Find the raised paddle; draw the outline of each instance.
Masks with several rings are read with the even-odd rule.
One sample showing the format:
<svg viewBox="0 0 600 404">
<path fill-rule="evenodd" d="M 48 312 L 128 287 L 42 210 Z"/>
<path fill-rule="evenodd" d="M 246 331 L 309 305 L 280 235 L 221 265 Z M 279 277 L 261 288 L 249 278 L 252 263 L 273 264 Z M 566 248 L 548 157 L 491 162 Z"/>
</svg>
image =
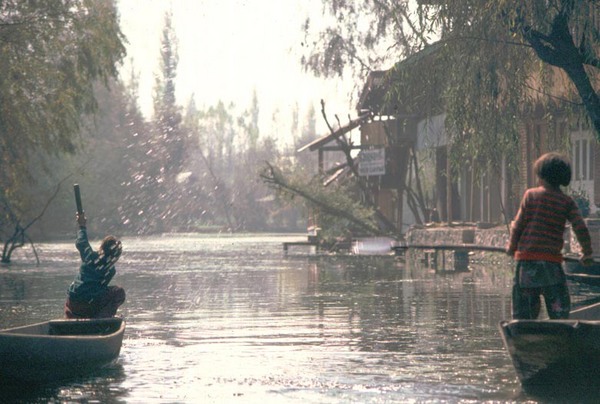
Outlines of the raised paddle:
<svg viewBox="0 0 600 404">
<path fill-rule="evenodd" d="M 83 210 L 81 197 L 80 188 L 78 184 L 74 184 L 74 190 L 76 205 L 77 209 L 77 213 L 80 215 L 81 215 L 85 212 Z"/>
</svg>

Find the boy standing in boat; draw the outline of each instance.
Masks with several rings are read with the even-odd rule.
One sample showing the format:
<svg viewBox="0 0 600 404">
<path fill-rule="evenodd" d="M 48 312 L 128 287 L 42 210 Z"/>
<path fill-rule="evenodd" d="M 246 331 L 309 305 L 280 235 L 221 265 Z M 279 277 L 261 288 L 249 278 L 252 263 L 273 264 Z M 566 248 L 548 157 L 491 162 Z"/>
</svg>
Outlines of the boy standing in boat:
<svg viewBox="0 0 600 404">
<path fill-rule="evenodd" d="M 108 286 L 116 272 L 115 265 L 121 255 L 122 249 L 121 242 L 113 236 L 108 236 L 104 238 L 97 252 L 92 249 L 88 240 L 85 214 L 77 213 L 77 220 L 79 227 L 76 243 L 82 261 L 79 272 L 69 288 L 68 295 L 65 305 L 65 314 L 67 318 L 99 318 L 114 317 L 119 306 L 125 301 L 125 290 L 118 286 Z"/>
<path fill-rule="evenodd" d="M 572 172 L 570 163 L 562 156 L 556 153 L 548 153 L 541 156 L 534 164 L 534 170 L 540 186 L 526 190 L 521 202 L 519 210 L 512 225 L 507 252 L 517 260 L 512 295 L 512 315 L 514 319 L 536 319 L 540 311 L 540 295 L 544 296 L 547 312 L 551 319 L 568 318 L 570 310 L 570 298 L 565 275 L 562 268 L 562 248 L 566 221 L 569 221 L 581 247 L 583 255 L 580 260 L 583 265 L 589 265 L 593 260 L 590 234 L 576 204 L 572 198 L 561 191 L 560 186 L 568 186 L 571 180 Z"/>
</svg>

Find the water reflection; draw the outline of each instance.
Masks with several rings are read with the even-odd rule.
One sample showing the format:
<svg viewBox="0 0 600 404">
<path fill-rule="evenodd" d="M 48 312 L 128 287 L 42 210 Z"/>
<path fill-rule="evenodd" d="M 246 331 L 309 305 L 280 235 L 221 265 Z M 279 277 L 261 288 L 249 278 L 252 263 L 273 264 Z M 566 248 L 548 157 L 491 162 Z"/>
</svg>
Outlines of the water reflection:
<svg viewBox="0 0 600 404">
<path fill-rule="evenodd" d="M 123 368 L 118 362 L 96 371 L 90 375 L 65 381 L 57 381 L 42 385 L 0 385 L 0 402 L 7 403 L 45 403 L 55 400 L 61 402 L 88 402 L 113 403 L 126 401 L 127 391 L 114 387 L 125 379 L 125 374 Z"/>
<path fill-rule="evenodd" d="M 114 281 L 126 288 L 128 299 L 123 308 L 127 328 L 118 367 L 89 379 L 65 382 L 22 397 L 25 402 L 94 400 L 113 402 L 230 402 L 237 399 L 246 402 L 345 402 L 494 401 L 499 402 L 537 400 L 522 394 L 508 355 L 504 351 L 497 328 L 498 321 L 510 317 L 511 266 L 499 261 L 476 262 L 465 272 L 439 271 L 426 267 L 418 256 L 405 262 L 391 257 L 329 257 L 301 256 L 284 257 L 281 243 L 287 239 L 281 236 L 210 236 L 186 235 L 124 240 L 125 251 Z M 0 320 L 6 327 L 61 316 L 65 290 L 76 272 L 77 260 L 71 244 L 46 246 L 59 265 L 0 272 Z"/>
</svg>

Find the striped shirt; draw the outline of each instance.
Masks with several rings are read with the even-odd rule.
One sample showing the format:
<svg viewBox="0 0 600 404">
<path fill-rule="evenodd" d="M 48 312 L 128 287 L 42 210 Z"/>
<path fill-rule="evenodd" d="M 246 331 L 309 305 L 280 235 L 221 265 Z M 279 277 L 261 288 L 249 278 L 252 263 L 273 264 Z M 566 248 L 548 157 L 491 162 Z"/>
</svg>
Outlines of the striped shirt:
<svg viewBox="0 0 600 404">
<path fill-rule="evenodd" d="M 535 188 L 528 189 L 524 195 L 518 212 L 512 226 L 508 249 L 509 252 L 515 252 L 514 256 L 516 260 L 562 262 L 563 235 L 565 230 L 566 221 L 570 222 L 584 255 L 592 255 L 590 234 L 577 206 L 573 199 L 561 191 L 540 186 Z"/>
</svg>

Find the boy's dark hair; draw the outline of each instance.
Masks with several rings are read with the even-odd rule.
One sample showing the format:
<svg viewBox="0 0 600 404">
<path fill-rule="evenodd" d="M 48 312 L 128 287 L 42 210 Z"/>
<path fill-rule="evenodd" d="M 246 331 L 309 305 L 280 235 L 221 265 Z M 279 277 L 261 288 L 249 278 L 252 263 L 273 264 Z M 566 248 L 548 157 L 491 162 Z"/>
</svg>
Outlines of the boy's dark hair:
<svg viewBox="0 0 600 404">
<path fill-rule="evenodd" d="M 122 246 L 121 242 L 115 236 L 109 235 L 104 238 L 100 246 L 100 249 L 104 256 L 108 258 L 119 258 L 122 252 Z"/>
<path fill-rule="evenodd" d="M 565 157 L 557 153 L 551 152 L 545 154 L 538 158 L 534 164 L 534 171 L 537 176 L 552 186 L 556 187 L 561 186 L 568 186 L 571 181 L 572 173 L 571 164 Z"/>
</svg>

